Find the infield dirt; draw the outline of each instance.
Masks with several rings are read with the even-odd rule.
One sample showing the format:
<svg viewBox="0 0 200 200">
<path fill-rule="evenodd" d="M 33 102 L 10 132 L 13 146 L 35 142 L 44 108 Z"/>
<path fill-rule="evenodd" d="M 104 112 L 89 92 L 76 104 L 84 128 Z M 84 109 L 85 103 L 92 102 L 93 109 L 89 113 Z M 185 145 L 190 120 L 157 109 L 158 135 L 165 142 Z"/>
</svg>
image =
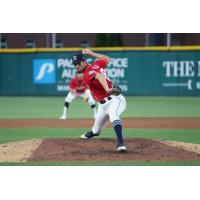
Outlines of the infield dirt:
<svg viewBox="0 0 200 200">
<path fill-rule="evenodd" d="M 116 140 L 112 139 L 92 139 L 88 140 L 76 139 L 65 139 L 60 138 L 58 139 L 34 140 L 14 142 L 0 145 L 0 162 L 74 162 L 78 163 L 83 162 L 123 162 L 166 161 L 189 161 L 200 160 L 200 145 L 198 144 L 159 141 L 148 139 L 127 139 L 126 143 L 128 151 L 125 153 L 120 153 L 115 150 L 115 144 Z"/>
<path fill-rule="evenodd" d="M 200 118 L 125 118 L 121 121 L 123 122 L 123 127 L 126 128 L 149 128 L 170 129 L 200 129 Z M 54 127 L 77 128 L 77 124 L 79 128 L 91 128 L 93 124 L 94 120 L 92 119 L 69 119 L 65 120 L 49 119 L 0 119 L 0 128 L 7 128 L 28 127 Z M 108 128 L 112 127 L 110 123 L 109 122 L 107 126 Z"/>
</svg>

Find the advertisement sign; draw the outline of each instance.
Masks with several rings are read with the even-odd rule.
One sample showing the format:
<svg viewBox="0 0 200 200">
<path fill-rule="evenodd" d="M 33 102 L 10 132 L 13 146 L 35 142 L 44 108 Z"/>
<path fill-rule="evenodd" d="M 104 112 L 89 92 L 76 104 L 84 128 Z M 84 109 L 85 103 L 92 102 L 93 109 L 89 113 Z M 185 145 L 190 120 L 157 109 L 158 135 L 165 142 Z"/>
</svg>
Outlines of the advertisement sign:
<svg viewBox="0 0 200 200">
<path fill-rule="evenodd" d="M 120 86 L 124 95 L 151 96 L 200 96 L 200 50 L 196 51 L 160 51 L 101 51 L 97 52 L 108 56 L 112 59 L 111 61 L 104 70 L 108 78 L 115 84 Z M 69 84 L 75 73 L 75 69 L 71 62 L 72 56 L 78 52 L 38 52 L 36 53 L 7 53 L 0 55 L 0 69 L 1 73 L 0 92 L 1 95 L 60 95 L 64 96 L 69 90 Z M 87 56 L 87 63 L 91 63 L 95 60 Z"/>
<path fill-rule="evenodd" d="M 162 84 L 163 87 L 172 88 L 183 88 L 189 91 L 194 90 L 199 90 L 200 88 L 200 81 L 198 80 L 200 76 L 200 62 L 198 59 L 197 61 L 191 60 L 182 60 L 180 61 L 163 61 L 162 66 L 164 70 L 164 74 L 165 80 Z"/>
<path fill-rule="evenodd" d="M 36 84 L 54 84 L 56 81 L 55 77 L 56 77 L 55 60 L 53 59 L 34 59 L 33 62 L 33 83 Z"/>
</svg>

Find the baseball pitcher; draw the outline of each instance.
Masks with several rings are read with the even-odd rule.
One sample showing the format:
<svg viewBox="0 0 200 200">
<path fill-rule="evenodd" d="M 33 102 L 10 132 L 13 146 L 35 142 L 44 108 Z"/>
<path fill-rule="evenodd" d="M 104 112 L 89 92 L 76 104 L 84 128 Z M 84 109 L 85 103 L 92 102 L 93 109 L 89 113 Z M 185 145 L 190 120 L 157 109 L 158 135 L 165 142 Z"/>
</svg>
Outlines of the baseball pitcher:
<svg viewBox="0 0 200 200">
<path fill-rule="evenodd" d="M 101 131 L 106 125 L 109 119 L 111 122 L 117 137 L 117 151 L 122 152 L 126 152 L 126 146 L 124 145 L 122 133 L 122 124 L 120 118 L 120 114 L 125 110 L 126 106 L 126 101 L 124 97 L 121 93 L 121 89 L 117 86 L 114 86 L 105 73 L 104 69 L 111 60 L 108 56 L 96 53 L 87 49 L 82 51 L 82 54 L 78 54 L 73 56 L 72 61 L 78 73 L 79 72 L 83 72 L 83 79 L 86 84 L 89 88 L 94 97 L 99 104 L 97 113 L 94 124 L 91 131 L 85 133 L 80 137 L 83 138 L 88 139 L 99 135 Z M 88 64 L 85 58 L 84 54 L 98 59 L 91 64 Z"/>
<path fill-rule="evenodd" d="M 75 77 L 71 79 L 69 87 L 70 89 L 70 91 L 66 97 L 64 103 L 63 113 L 60 119 L 67 119 L 68 117 L 68 111 L 70 103 L 77 97 L 79 97 L 83 98 L 83 101 L 88 103 L 91 107 L 93 111 L 93 117 L 95 118 L 97 111 L 95 101 L 91 94 L 90 90 L 87 87 L 83 80 L 83 73 L 81 72 L 76 72 L 76 73 Z"/>
</svg>

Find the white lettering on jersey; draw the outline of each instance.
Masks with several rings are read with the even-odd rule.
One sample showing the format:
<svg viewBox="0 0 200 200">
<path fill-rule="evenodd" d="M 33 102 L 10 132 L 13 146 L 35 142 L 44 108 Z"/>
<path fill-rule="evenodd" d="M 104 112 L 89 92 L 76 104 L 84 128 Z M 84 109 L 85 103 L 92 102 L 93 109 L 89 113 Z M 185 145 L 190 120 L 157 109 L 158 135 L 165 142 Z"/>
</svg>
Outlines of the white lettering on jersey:
<svg viewBox="0 0 200 200">
<path fill-rule="evenodd" d="M 92 68 L 94 69 L 98 69 L 100 67 L 97 65 L 93 65 Z"/>
<path fill-rule="evenodd" d="M 92 70 L 88 72 L 88 74 L 90 77 L 93 73 L 94 75 L 94 70 Z"/>
<path fill-rule="evenodd" d="M 111 82 L 109 78 L 108 78 L 106 73 L 104 69 L 102 68 L 101 67 L 100 71 L 106 78 L 108 80 Z"/>
</svg>

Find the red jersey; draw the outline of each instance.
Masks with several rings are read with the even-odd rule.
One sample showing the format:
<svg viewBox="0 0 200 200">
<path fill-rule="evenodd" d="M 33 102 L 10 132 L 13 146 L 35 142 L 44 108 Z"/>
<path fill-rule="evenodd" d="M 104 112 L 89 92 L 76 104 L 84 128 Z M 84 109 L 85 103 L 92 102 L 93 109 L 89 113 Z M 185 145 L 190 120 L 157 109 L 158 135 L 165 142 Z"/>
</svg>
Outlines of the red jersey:
<svg viewBox="0 0 200 200">
<path fill-rule="evenodd" d="M 87 87 L 84 81 L 83 80 L 80 82 L 78 81 L 76 77 L 72 78 L 70 82 L 70 86 L 68 87 L 70 87 L 70 91 L 78 93 L 84 93 L 87 88 Z"/>
<path fill-rule="evenodd" d="M 94 97 L 97 101 L 101 101 L 106 97 L 110 96 L 110 94 L 107 94 L 103 87 L 102 86 L 97 79 L 96 81 L 95 78 L 95 77 L 97 73 L 100 73 L 105 75 L 107 83 L 109 88 L 112 88 L 112 83 L 108 78 L 105 73 L 104 68 L 106 67 L 107 63 L 107 61 L 105 60 L 96 60 L 96 61 L 89 65 L 87 67 L 84 73 L 83 78 L 86 84 L 89 88 Z"/>
</svg>

